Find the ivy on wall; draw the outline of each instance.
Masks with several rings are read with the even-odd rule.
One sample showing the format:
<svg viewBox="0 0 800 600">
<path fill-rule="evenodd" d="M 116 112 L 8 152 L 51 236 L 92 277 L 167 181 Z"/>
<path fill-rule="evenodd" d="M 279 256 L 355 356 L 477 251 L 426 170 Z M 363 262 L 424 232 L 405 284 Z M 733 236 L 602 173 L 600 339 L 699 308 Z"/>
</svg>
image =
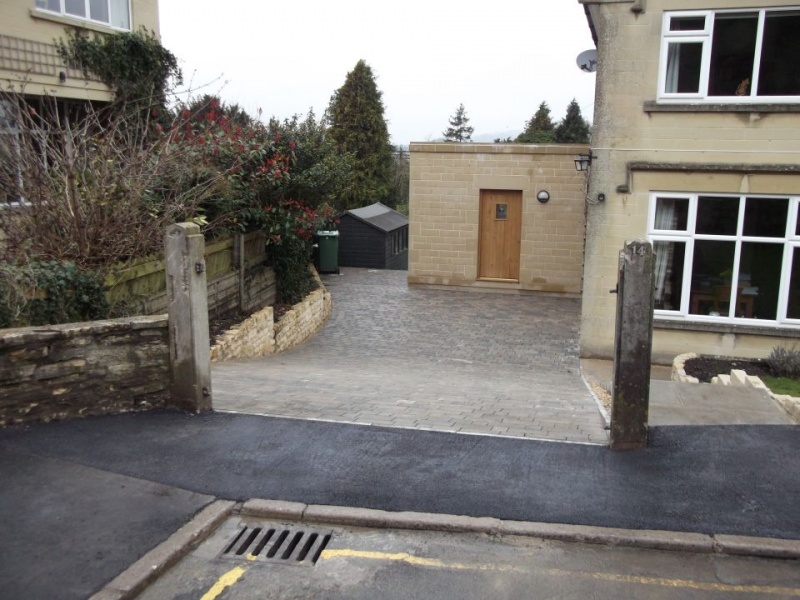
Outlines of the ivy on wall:
<svg viewBox="0 0 800 600">
<path fill-rule="evenodd" d="M 143 28 L 136 32 L 125 32 L 108 35 L 95 34 L 91 36 L 83 29 L 66 29 L 66 40 L 56 40 L 58 54 L 68 65 L 82 70 L 86 77 L 91 72 L 114 91 L 117 101 L 142 105 L 164 107 L 171 84 L 182 85 L 182 74 L 176 57 L 158 41 L 154 33 Z"/>
</svg>

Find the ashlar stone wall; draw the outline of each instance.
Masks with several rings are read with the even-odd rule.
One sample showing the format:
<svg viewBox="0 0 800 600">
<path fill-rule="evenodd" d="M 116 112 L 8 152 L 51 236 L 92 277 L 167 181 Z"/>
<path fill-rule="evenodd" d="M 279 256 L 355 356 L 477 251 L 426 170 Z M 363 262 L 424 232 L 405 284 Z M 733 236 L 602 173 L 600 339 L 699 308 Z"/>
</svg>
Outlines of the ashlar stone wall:
<svg viewBox="0 0 800 600">
<path fill-rule="evenodd" d="M 410 207 L 408 280 L 410 284 L 420 284 L 535 291 L 578 296 L 581 292 L 583 264 L 586 174 L 576 171 L 574 160 L 577 155 L 589 153 L 585 145 L 486 144 L 468 143 L 413 143 L 410 147 Z M 520 191 L 522 196 L 522 213 L 519 280 L 510 283 L 479 278 L 480 238 L 480 199 L 482 190 L 501 190 Z M 536 200 L 539 191 L 548 191 L 550 198 L 545 204 Z"/>
<path fill-rule="evenodd" d="M 0 330 L 0 427 L 11 424 L 150 409 L 165 404 L 168 399 L 170 380 L 168 329 L 167 316 L 162 315 L 80 323 Z"/>
</svg>

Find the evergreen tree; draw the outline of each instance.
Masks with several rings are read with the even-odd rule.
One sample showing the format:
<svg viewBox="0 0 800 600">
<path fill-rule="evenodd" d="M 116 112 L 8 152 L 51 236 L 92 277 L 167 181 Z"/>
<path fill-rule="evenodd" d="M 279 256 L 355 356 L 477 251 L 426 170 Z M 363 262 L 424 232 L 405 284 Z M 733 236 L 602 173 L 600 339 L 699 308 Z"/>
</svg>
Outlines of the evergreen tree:
<svg viewBox="0 0 800 600">
<path fill-rule="evenodd" d="M 518 143 L 552 143 L 555 139 L 555 125 L 551 118 L 551 112 L 546 102 L 542 102 L 534 116 L 530 120 L 526 122 L 525 129 L 515 140 Z"/>
<path fill-rule="evenodd" d="M 469 121 L 462 102 L 459 106 L 454 116 L 450 117 L 449 122 L 449 126 L 447 130 L 443 132 L 444 137 L 446 142 L 471 142 L 471 138 L 474 128 L 468 125 Z"/>
<path fill-rule="evenodd" d="M 394 147 L 393 162 L 393 188 L 387 205 L 400 211 L 407 215 L 408 213 L 410 174 L 410 158 L 408 152 L 401 146 Z"/>
<path fill-rule="evenodd" d="M 591 127 L 587 121 L 582 117 L 580 107 L 574 98 L 568 106 L 566 116 L 558 125 L 555 130 L 555 141 L 559 143 L 589 143 Z"/>
<path fill-rule="evenodd" d="M 278 136 L 282 139 L 294 143 L 291 177 L 284 180 L 283 189 L 285 196 L 305 203 L 315 208 L 325 204 L 339 208 L 343 204 L 342 199 L 354 188 L 355 180 L 356 162 L 353 154 L 340 152 L 330 136 L 327 122 L 324 117 L 318 120 L 313 110 L 310 109 L 304 119 L 298 114 L 281 122 L 272 117 L 268 126 L 272 139 Z"/>
<path fill-rule="evenodd" d="M 359 60 L 353 70 L 347 74 L 344 84 L 331 97 L 326 117 L 330 125 L 329 132 L 339 152 L 352 154 L 355 159 L 354 183 L 350 190 L 341 196 L 337 208 L 349 209 L 387 200 L 392 186 L 392 148 L 390 144 L 388 129 L 384 116 L 382 93 L 378 90 L 372 70 L 363 60 Z"/>
</svg>

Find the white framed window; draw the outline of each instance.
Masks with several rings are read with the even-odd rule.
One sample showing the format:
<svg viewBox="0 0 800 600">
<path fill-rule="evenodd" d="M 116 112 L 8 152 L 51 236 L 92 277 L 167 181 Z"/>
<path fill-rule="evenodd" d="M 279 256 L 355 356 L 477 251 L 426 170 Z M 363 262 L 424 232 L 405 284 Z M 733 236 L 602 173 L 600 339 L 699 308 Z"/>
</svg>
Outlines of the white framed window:
<svg viewBox="0 0 800 600">
<path fill-rule="evenodd" d="M 772 196 L 655 192 L 650 195 L 648 237 L 653 244 L 655 256 L 655 315 L 672 319 L 781 326 L 800 326 L 800 223 L 798 219 L 799 196 Z"/>
<path fill-rule="evenodd" d="M 103 24 L 117 29 L 129 31 L 131 27 L 130 8 L 129 0 L 35 0 L 35 9 L 51 12 L 70 17 Z"/>
<path fill-rule="evenodd" d="M 745 102 L 800 102 L 800 71 L 797 67 L 796 57 L 800 55 L 800 7 L 787 8 L 770 8 L 724 11 L 688 11 L 666 12 L 663 18 L 658 97 L 660 101 Z"/>
</svg>

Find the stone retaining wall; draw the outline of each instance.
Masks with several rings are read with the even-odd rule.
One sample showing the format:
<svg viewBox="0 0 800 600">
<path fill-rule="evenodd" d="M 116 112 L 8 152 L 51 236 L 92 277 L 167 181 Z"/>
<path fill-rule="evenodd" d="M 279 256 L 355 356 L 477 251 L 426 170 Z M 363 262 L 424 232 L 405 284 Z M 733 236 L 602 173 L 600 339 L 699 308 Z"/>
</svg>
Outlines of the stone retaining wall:
<svg viewBox="0 0 800 600">
<path fill-rule="evenodd" d="M 296 305 L 282 317 L 280 321 L 275 324 L 275 352 L 279 353 L 290 349 L 300 344 L 319 330 L 330 314 L 331 308 L 331 300 L 330 293 L 322 287 L 307 296 L 302 302 Z"/>
<path fill-rule="evenodd" d="M 160 315 L 48 326 L 0 330 L 0 426 L 20 423 L 141 410 L 164 405 L 168 399 L 170 382 L 168 324 L 167 315 Z"/>
<path fill-rule="evenodd" d="M 211 349 L 211 362 L 223 362 L 229 360 L 251 358 L 287 351 L 303 342 L 319 330 L 330 315 L 331 307 L 331 295 L 320 282 L 320 287 L 283 315 L 279 322 L 275 323 L 273 308 L 267 307 L 255 313 L 243 322 L 225 333 Z"/>
</svg>

